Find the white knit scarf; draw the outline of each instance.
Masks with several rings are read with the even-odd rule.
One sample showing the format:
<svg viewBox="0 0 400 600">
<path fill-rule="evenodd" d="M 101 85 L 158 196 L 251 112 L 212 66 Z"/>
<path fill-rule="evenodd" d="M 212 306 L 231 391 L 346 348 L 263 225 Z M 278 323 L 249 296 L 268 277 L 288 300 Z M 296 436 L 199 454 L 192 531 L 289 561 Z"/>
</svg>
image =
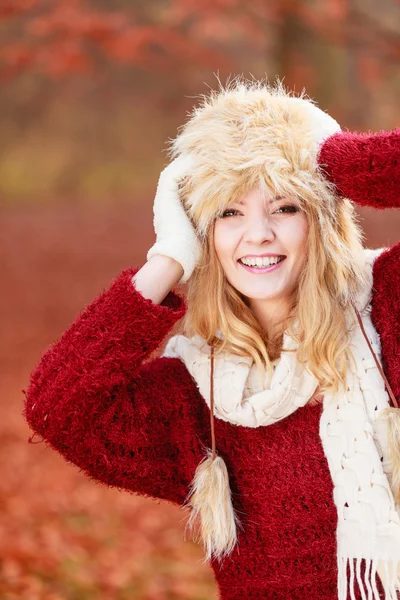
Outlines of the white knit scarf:
<svg viewBox="0 0 400 600">
<path fill-rule="evenodd" d="M 337 394 L 325 393 L 319 429 L 320 438 L 333 481 L 333 497 L 338 513 L 337 540 L 338 600 L 347 600 L 348 583 L 351 599 L 355 600 L 354 583 L 356 578 L 364 600 L 379 600 L 375 577 L 377 571 L 385 590 L 385 600 L 398 600 L 396 590 L 400 588 L 400 508 L 396 507 L 391 485 L 392 465 L 388 456 L 386 427 L 383 419 L 376 421 L 382 410 L 390 405 L 385 384 L 353 312 L 346 315 L 350 336 L 350 345 L 358 368 L 349 365 L 346 389 Z M 292 337 L 284 333 L 282 356 L 276 361 L 273 376 L 262 383 L 252 358 L 235 356 L 226 352 L 215 355 L 214 387 L 215 417 L 239 426 L 252 427 L 267 426 L 287 417 L 308 402 L 316 390 L 319 382 L 296 360 L 296 352 L 284 352 L 297 347 Z M 193 377 L 206 403 L 210 408 L 210 348 L 202 337 L 196 336 L 190 339 L 179 334 L 169 340 L 163 356 L 180 358 Z M 386 247 L 375 250 L 364 249 L 361 258 L 369 276 L 369 282 L 356 301 L 367 336 L 380 363 L 381 359 L 380 339 L 370 319 L 373 262 Z M 361 576 L 361 559 L 366 563 L 365 575 Z M 350 583 L 347 579 L 348 563 L 350 567 Z"/>
</svg>

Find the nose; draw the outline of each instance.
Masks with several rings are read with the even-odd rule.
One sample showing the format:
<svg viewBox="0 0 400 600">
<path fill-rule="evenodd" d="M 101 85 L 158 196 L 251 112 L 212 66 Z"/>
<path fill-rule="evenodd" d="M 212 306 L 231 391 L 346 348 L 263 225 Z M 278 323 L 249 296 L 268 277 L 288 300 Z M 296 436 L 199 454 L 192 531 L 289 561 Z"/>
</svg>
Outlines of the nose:
<svg viewBox="0 0 400 600">
<path fill-rule="evenodd" d="M 257 244 L 259 245 L 266 241 L 270 241 L 275 239 L 275 233 L 270 219 L 266 215 L 260 216 L 260 215 L 247 221 L 245 230 L 243 236 L 243 241 L 247 243 Z"/>
</svg>

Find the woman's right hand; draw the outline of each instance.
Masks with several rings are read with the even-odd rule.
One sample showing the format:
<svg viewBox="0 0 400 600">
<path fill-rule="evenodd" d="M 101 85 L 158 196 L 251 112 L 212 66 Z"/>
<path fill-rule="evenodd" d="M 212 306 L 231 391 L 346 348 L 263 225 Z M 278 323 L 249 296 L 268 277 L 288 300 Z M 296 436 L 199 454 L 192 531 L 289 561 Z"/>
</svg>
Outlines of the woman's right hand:
<svg viewBox="0 0 400 600">
<path fill-rule="evenodd" d="M 154 217 L 154 227 L 156 235 L 156 241 L 147 254 L 147 260 L 156 255 L 164 255 L 177 261 L 183 267 L 183 274 L 178 283 L 185 283 L 192 274 L 201 254 L 201 244 L 180 200 L 178 185 L 180 179 L 190 173 L 195 160 L 189 155 L 176 157 L 162 172 L 159 179 L 153 207 Z"/>
</svg>

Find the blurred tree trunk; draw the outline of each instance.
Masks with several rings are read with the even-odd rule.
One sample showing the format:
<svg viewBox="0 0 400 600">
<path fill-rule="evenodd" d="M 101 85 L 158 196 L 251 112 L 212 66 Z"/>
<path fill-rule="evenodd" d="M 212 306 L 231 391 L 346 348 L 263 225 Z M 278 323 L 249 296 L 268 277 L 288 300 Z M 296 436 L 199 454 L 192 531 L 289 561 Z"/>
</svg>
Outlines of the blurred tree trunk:
<svg viewBox="0 0 400 600">
<path fill-rule="evenodd" d="M 360 54 L 370 51 L 364 47 L 363 41 L 354 36 L 348 35 L 346 37 L 347 75 L 347 84 L 348 94 L 346 100 L 348 122 L 350 122 L 355 129 L 364 130 L 368 128 L 368 122 L 371 112 L 371 98 L 368 83 L 361 75 L 359 65 Z M 348 0 L 349 6 L 349 22 L 356 30 L 358 25 L 357 21 L 356 0 Z"/>
<path fill-rule="evenodd" d="M 347 18 L 342 22 L 332 19 L 330 35 L 326 35 L 325 23 L 321 22 L 317 25 L 318 20 L 308 22 L 306 17 L 309 4 L 306 0 L 294 0 L 286 10 L 282 11 L 280 34 L 276 39 L 276 50 L 275 54 L 276 72 L 285 79 L 285 84 L 292 89 L 300 82 L 304 82 L 307 92 L 316 99 L 323 109 L 333 114 L 342 125 L 348 124 L 357 129 L 366 130 L 371 126 L 370 117 L 375 100 L 374 89 L 382 67 L 375 64 L 375 53 L 390 53 L 391 49 L 396 46 L 395 31 L 400 21 L 400 9 L 392 4 L 392 19 L 398 23 L 390 28 L 386 17 L 380 18 L 381 7 L 370 2 L 365 5 L 358 0 L 348 0 L 347 9 Z M 380 62 L 383 66 L 385 59 L 383 55 Z M 385 38 L 386 32 L 389 38 Z"/>
<path fill-rule="evenodd" d="M 346 104 L 347 97 L 346 88 L 346 50 L 339 45 L 321 36 L 319 30 L 309 24 L 300 16 L 300 7 L 304 0 L 298 0 L 290 5 L 291 9 L 284 12 L 278 48 L 278 62 L 279 74 L 285 77 L 285 81 L 288 87 L 292 88 L 300 81 L 304 81 L 307 93 L 316 99 L 324 110 L 334 109 L 343 120 L 344 115 L 339 109 Z"/>
</svg>

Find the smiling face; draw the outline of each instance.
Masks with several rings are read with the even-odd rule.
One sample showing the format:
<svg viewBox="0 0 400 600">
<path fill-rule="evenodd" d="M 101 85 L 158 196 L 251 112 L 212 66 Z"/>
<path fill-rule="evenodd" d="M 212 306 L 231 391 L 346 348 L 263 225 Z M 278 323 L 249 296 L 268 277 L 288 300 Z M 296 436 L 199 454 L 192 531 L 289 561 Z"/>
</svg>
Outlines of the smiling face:
<svg viewBox="0 0 400 600">
<path fill-rule="evenodd" d="M 226 277 L 231 285 L 249 299 L 254 307 L 261 302 L 266 307 L 275 308 L 279 305 L 284 305 L 295 288 L 306 259 L 307 249 L 308 223 L 307 218 L 298 201 L 287 197 L 278 199 L 271 197 L 265 200 L 258 189 L 254 188 L 239 202 L 232 203 L 215 221 L 214 232 L 214 247 Z M 280 263 L 269 265 L 266 261 L 270 258 L 275 262 L 279 256 Z"/>
</svg>

